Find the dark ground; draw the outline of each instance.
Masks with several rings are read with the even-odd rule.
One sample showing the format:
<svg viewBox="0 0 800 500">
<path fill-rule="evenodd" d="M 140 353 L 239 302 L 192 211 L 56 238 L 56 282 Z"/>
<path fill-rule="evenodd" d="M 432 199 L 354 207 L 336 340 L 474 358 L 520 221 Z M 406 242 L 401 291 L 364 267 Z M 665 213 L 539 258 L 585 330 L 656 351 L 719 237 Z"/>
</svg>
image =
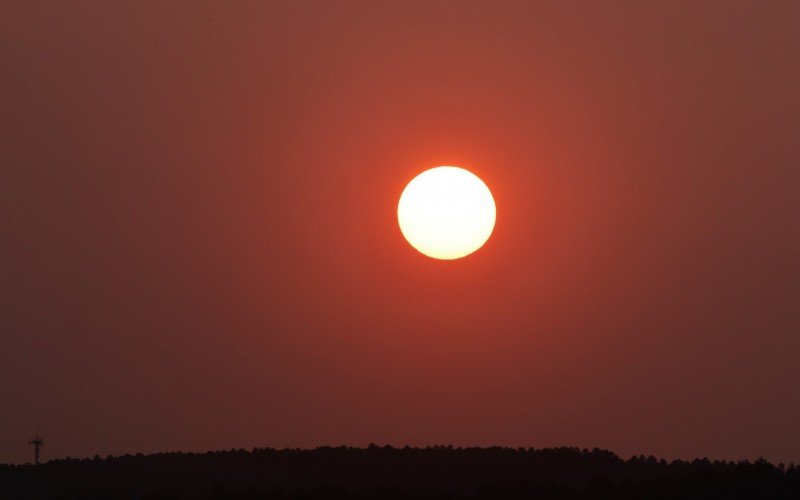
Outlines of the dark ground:
<svg viewBox="0 0 800 500">
<path fill-rule="evenodd" d="M 199 499 L 216 498 L 239 499 L 284 498 L 534 498 L 578 499 L 589 498 L 669 498 L 682 499 L 705 498 L 800 498 L 800 467 L 775 465 L 763 460 L 754 462 L 666 461 L 640 456 L 625 460 L 606 450 L 582 450 L 575 448 L 537 449 L 431 447 L 422 449 L 371 446 L 367 449 L 325 447 L 312 450 L 289 450 L 259 449 L 201 453 L 170 453 L 87 459 L 68 459 L 52 460 L 37 467 L 30 465 L 0 465 L 0 499 Z"/>
</svg>

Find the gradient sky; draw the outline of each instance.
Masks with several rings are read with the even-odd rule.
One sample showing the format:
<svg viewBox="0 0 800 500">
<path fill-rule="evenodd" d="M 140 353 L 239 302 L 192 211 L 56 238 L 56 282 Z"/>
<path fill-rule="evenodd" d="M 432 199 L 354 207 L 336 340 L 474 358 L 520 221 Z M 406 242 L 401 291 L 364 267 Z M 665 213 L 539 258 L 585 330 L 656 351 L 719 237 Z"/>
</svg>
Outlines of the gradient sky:
<svg viewBox="0 0 800 500">
<path fill-rule="evenodd" d="M 627 456 L 800 459 L 800 2 L 740 2 L 85 2 L 5 1 L 0 10 L 0 463 L 32 460 L 26 438 L 39 428 L 45 439 L 44 459 L 161 451 L 379 443 L 604 447 Z M 405 242 L 396 224 L 396 203 L 405 184 L 423 169 L 444 164 L 465 166 L 487 181 L 498 203 L 497 227 L 485 247 L 463 260 L 442 263 L 420 255 Z"/>
</svg>

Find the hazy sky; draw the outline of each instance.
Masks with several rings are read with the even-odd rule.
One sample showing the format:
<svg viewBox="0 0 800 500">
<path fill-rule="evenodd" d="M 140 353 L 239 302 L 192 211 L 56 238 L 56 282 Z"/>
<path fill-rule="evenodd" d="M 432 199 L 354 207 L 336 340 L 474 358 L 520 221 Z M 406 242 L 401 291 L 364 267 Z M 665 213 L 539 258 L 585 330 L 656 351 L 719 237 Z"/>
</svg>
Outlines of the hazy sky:
<svg viewBox="0 0 800 500">
<path fill-rule="evenodd" d="M 31 460 L 26 438 L 38 428 L 45 438 L 44 458 L 163 451 L 378 443 L 604 447 L 624 455 L 800 460 L 800 1 L 528 2 L 89 2 L 3 1 L 0 12 L 0 463 Z M 498 213 L 495 234 L 477 254 L 455 262 L 432 261 L 410 248 L 396 226 L 396 202 L 406 182 L 426 168 L 444 164 L 465 166 L 483 178 L 495 194 Z"/>
</svg>

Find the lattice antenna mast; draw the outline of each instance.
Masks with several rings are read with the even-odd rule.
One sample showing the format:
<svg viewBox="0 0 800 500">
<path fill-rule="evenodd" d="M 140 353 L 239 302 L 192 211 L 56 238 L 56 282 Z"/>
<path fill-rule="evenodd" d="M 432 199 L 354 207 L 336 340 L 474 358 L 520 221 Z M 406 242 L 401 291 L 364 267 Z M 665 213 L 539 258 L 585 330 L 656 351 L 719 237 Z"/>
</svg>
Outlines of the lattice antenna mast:
<svg viewBox="0 0 800 500">
<path fill-rule="evenodd" d="M 28 440 L 29 444 L 34 446 L 34 451 L 35 465 L 39 465 L 40 461 L 40 449 L 44 444 L 43 438 L 42 440 L 37 430 L 36 436 L 33 438 Z"/>
</svg>

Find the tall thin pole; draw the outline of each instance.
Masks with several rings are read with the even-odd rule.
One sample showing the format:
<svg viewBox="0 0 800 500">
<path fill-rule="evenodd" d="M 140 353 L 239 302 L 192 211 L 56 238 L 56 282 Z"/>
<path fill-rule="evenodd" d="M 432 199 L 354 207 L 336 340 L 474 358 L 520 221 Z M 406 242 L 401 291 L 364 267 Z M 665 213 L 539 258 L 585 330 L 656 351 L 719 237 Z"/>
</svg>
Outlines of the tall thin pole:
<svg viewBox="0 0 800 500">
<path fill-rule="evenodd" d="M 44 443 L 37 430 L 36 436 L 33 438 L 28 440 L 29 444 L 34 446 L 34 451 L 35 465 L 39 465 L 40 461 L 39 456 L 40 458 L 40 449 Z"/>
</svg>

